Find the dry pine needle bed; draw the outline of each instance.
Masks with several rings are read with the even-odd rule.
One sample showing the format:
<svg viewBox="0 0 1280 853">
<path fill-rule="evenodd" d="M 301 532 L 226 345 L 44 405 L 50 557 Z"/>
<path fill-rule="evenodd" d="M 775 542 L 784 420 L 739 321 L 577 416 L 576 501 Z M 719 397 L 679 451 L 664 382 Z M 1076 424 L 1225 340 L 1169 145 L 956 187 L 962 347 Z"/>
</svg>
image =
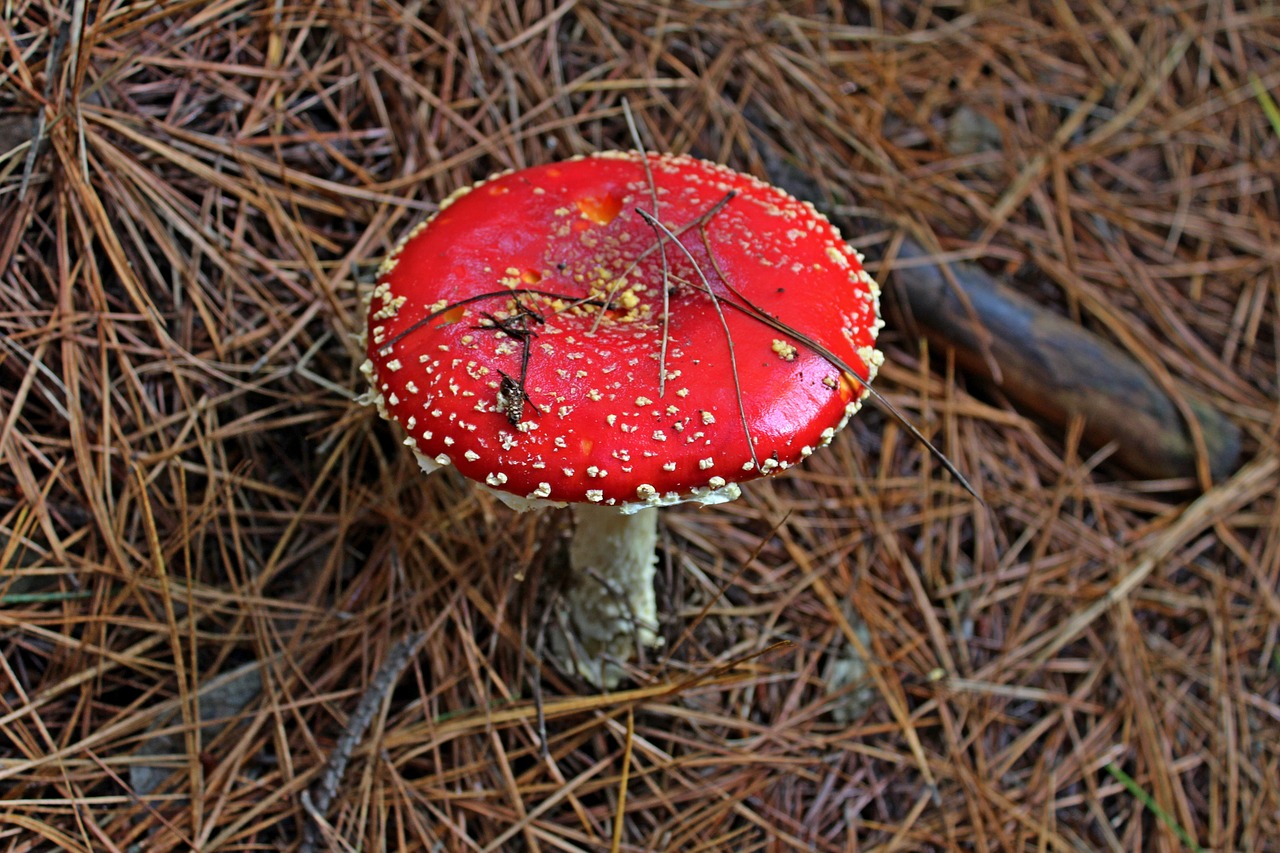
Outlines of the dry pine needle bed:
<svg viewBox="0 0 1280 853">
<path fill-rule="evenodd" d="M 0 850 L 438 849 L 443 850 L 1280 850 L 1280 532 L 1276 341 L 1280 312 L 1280 23 L 1266 4 L 873 4 L 836 14 L 820 3 L 81 3 L 14 0 L 0 11 Z M 427 478 L 373 409 L 358 404 L 362 296 L 393 243 L 454 190 L 496 171 L 631 145 L 624 98 L 649 149 L 694 154 L 773 181 L 830 215 L 885 284 L 885 365 L 876 387 L 954 461 L 983 499 L 975 502 L 899 424 L 869 406 L 823 451 L 720 508 L 673 507 L 662 516 L 657 593 L 665 640 L 615 693 L 601 694 L 544 661 L 567 550 L 567 513 L 516 514 L 447 471 Z M 1036 385 L 1006 385 L 988 344 L 965 357 L 905 307 L 920 260 L 1004 284 L 1137 369 L 1178 414 L 1126 433 L 1126 399 L 1110 404 L 1110 433 L 1034 407 Z M 1221 429 L 1238 440 L 1229 462 L 1134 471 L 1164 429 L 1212 453 Z"/>
</svg>

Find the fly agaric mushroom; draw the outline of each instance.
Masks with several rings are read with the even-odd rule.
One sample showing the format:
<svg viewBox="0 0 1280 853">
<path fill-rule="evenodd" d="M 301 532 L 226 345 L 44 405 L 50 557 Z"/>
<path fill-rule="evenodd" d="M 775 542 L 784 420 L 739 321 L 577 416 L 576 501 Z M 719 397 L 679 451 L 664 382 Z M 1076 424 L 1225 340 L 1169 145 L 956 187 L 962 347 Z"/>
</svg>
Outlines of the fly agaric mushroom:
<svg viewBox="0 0 1280 853">
<path fill-rule="evenodd" d="M 383 265 L 370 299 L 364 369 L 380 414 L 400 425 L 425 472 L 452 465 L 517 510 L 572 504 L 577 526 L 569 553 L 575 580 L 566 597 L 576 642 L 574 669 L 597 685 L 614 686 L 631 651 L 660 643 L 653 587 L 657 507 L 687 501 L 711 505 L 737 498 L 741 482 L 784 470 L 827 443 L 857 409 L 883 357 L 873 346 L 879 328 L 878 289 L 834 227 L 810 206 L 750 176 L 698 159 L 627 152 L 598 154 L 495 176 L 447 198 L 433 217 L 410 233 Z"/>
</svg>

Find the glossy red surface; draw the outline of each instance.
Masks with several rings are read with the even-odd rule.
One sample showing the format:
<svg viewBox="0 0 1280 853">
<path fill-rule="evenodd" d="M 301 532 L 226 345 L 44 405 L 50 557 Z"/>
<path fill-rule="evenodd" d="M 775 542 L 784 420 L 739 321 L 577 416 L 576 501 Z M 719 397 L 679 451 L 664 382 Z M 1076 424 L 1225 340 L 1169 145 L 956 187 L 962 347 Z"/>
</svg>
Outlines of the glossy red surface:
<svg viewBox="0 0 1280 853">
<path fill-rule="evenodd" d="M 654 230 L 635 210 L 653 211 L 653 200 L 640 155 L 614 153 L 505 174 L 455 196 L 387 262 L 371 303 L 367 348 L 384 408 L 405 428 L 423 454 L 454 464 L 464 475 L 514 494 L 563 501 L 632 502 L 750 479 L 792 464 L 829 438 L 862 388 L 806 343 L 733 306 L 751 304 L 825 347 L 865 378 L 878 325 L 874 285 L 834 229 L 808 206 L 750 177 L 704 161 L 649 155 L 661 223 L 679 233 L 694 261 L 668 240 L 665 273 Z M 669 296 L 665 389 L 659 389 L 664 279 Z M 523 413 L 512 406 L 527 349 Z M 396 340 L 435 310 L 444 314 Z M 603 318 L 597 305 L 574 301 L 609 299 Z M 711 216 L 705 215 L 731 191 L 736 194 Z M 720 304 L 720 311 L 701 283 L 704 275 Z"/>
</svg>

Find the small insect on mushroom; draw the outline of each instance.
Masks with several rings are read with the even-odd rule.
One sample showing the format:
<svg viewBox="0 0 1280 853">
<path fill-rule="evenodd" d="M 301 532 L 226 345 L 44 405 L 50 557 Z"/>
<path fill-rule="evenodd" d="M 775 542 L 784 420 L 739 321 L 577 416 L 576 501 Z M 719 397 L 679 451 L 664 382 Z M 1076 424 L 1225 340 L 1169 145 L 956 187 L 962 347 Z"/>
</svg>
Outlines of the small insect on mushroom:
<svg viewBox="0 0 1280 853">
<path fill-rule="evenodd" d="M 500 371 L 500 381 L 496 397 L 496 411 L 506 415 L 507 419 L 512 426 L 519 426 L 522 421 L 525 403 L 529 401 L 528 395 L 519 381 Z"/>
<path fill-rule="evenodd" d="M 531 401 L 525 387 L 532 342 L 538 335 L 529 328 L 530 322 L 545 324 L 545 317 L 530 309 L 521 300 L 515 299 L 517 312 L 512 317 L 500 318 L 486 312 L 480 312 L 487 324 L 471 327 L 477 330 L 500 332 L 520 343 L 521 359 L 519 379 L 514 379 L 503 371 L 498 371 L 501 378 L 497 392 L 496 411 L 505 415 L 512 426 L 520 427 L 523 417 L 525 404 L 529 402 L 536 415 L 541 415 L 541 411 Z"/>
</svg>

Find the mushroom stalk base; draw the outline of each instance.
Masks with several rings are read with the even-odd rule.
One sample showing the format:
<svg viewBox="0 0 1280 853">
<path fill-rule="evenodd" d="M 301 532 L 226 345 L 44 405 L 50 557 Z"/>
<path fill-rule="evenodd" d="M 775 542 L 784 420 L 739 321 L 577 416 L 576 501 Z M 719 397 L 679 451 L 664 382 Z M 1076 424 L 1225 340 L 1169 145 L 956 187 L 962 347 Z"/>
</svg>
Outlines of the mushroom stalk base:
<svg viewBox="0 0 1280 853">
<path fill-rule="evenodd" d="M 654 586 L 657 533 L 657 510 L 650 508 L 626 515 L 610 507 L 577 504 L 574 508 L 576 528 L 570 551 L 573 584 L 565 597 L 569 634 L 566 644 L 555 643 L 564 665 L 595 685 L 607 689 L 615 686 L 625 672 L 619 663 L 631 658 L 640 647 L 656 647 L 663 642 L 656 630 L 658 626 Z"/>
</svg>

